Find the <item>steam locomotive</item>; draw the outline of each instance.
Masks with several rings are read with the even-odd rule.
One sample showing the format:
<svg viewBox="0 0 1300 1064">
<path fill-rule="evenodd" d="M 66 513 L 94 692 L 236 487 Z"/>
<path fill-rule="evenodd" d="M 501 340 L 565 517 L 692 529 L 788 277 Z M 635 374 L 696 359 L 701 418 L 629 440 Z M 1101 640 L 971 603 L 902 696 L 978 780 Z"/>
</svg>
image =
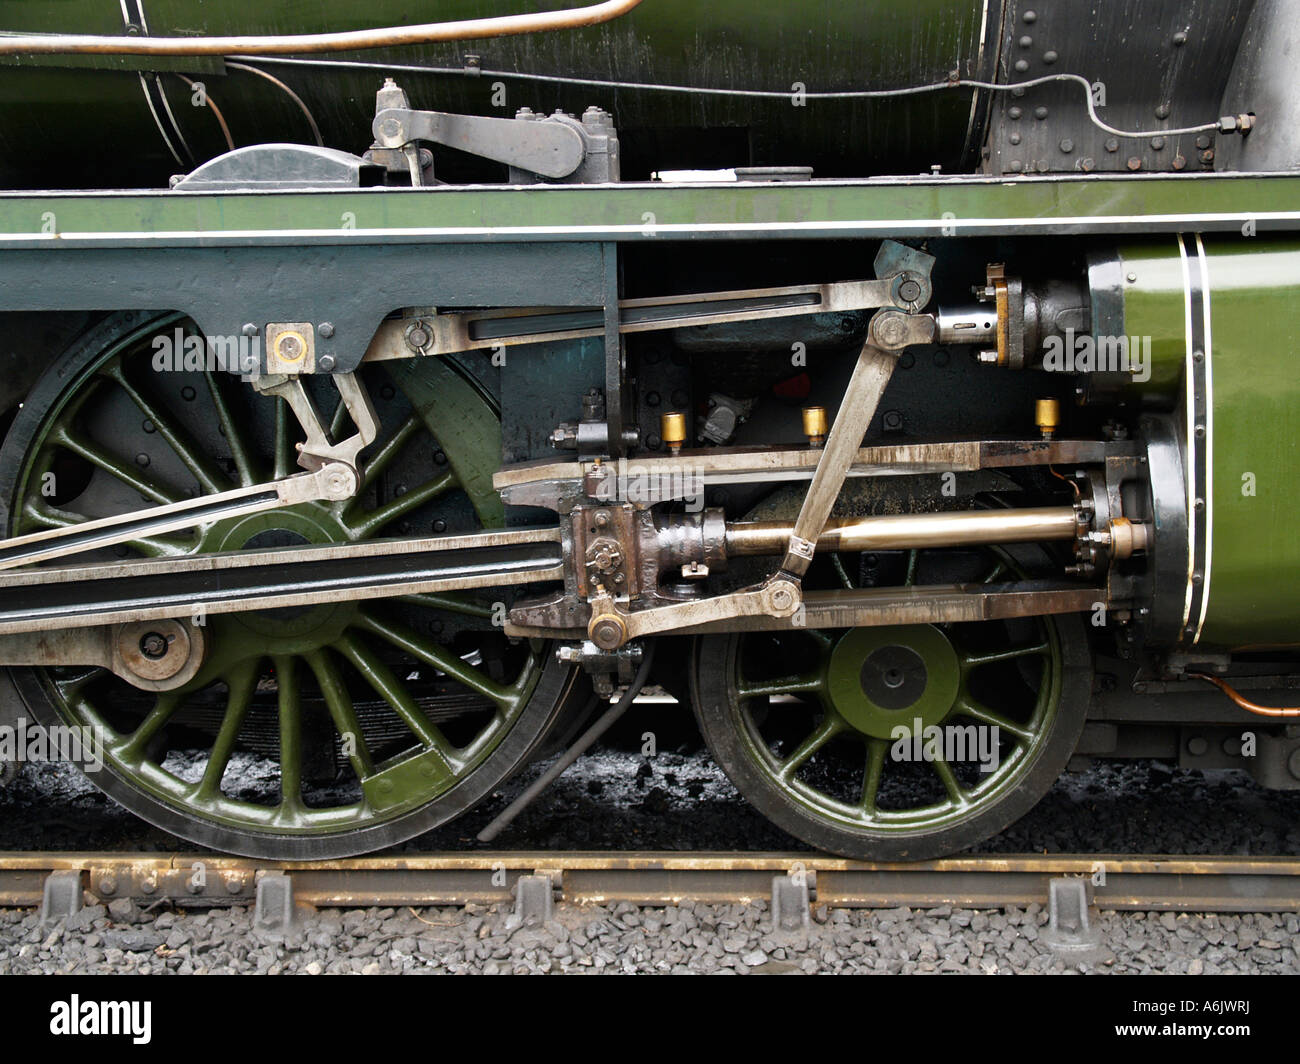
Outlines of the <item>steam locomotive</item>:
<svg viewBox="0 0 1300 1064">
<path fill-rule="evenodd" d="M 190 0 L 0 4 L 0 411 L 0 662 L 7 670 L 0 715 L 89 736 L 94 782 L 143 819 L 213 849 L 288 860 L 358 854 L 411 838 L 468 810 L 532 760 L 587 744 L 593 704 L 610 719 L 647 683 L 692 705 L 711 754 L 749 802 L 801 842 L 855 858 L 914 860 L 973 847 L 1028 812 L 1063 772 L 1098 758 L 1156 758 L 1193 768 L 1240 768 L 1268 788 L 1300 788 L 1300 535 L 1300 165 L 1297 0 L 1099 0 L 1085 13 L 1063 0 L 914 0 L 908 4 L 525 0 L 430 0 L 421 26 L 392 0 L 218 9 Z"/>
</svg>

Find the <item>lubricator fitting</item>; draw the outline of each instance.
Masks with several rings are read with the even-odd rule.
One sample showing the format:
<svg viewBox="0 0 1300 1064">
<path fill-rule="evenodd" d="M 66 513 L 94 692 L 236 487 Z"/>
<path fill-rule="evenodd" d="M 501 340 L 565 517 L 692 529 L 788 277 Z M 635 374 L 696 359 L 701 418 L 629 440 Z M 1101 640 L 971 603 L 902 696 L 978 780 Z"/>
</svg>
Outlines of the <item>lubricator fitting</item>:
<svg viewBox="0 0 1300 1064">
<path fill-rule="evenodd" d="M 828 431 L 828 420 L 825 408 L 820 406 L 811 406 L 802 408 L 802 417 L 803 431 L 811 447 L 823 447 Z"/>
<path fill-rule="evenodd" d="M 679 453 L 686 438 L 686 417 L 684 413 L 678 412 L 669 412 L 661 415 L 661 438 L 671 454 Z"/>
<path fill-rule="evenodd" d="M 1035 421 L 1044 439 L 1052 439 L 1055 435 L 1060 422 L 1060 407 L 1059 400 L 1052 398 L 1037 399 L 1035 405 Z"/>
</svg>

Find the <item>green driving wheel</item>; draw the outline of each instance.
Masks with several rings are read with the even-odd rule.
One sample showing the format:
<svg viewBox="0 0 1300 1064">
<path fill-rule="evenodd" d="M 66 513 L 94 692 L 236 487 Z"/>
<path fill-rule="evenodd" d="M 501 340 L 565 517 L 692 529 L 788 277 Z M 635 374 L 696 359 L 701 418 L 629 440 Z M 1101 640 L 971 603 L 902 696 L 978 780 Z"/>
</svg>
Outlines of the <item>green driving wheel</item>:
<svg viewBox="0 0 1300 1064">
<path fill-rule="evenodd" d="M 842 630 L 811 630 L 707 636 L 698 642 L 692 674 L 696 713 L 713 756 L 744 796 L 781 827 L 812 846 L 859 859 L 907 860 L 931 858 L 964 849 L 1005 828 L 1035 804 L 1063 770 L 1080 734 L 1092 678 L 1079 619 L 1035 617 L 948 625 L 907 624 Z M 966 567 L 958 582 L 989 582 L 1023 575 L 1018 560 L 1006 551 L 986 551 L 943 558 L 949 580 L 953 564 Z M 904 567 L 907 585 L 915 582 L 930 560 L 913 552 Z M 854 586 L 841 559 L 831 559 L 844 586 Z"/>
<path fill-rule="evenodd" d="M 202 617 L 206 655 L 197 673 L 181 688 L 160 693 L 141 690 L 103 668 L 63 666 L 12 670 L 31 711 L 42 722 L 95 727 L 105 738 L 105 767 L 91 778 L 121 804 L 164 829 L 215 849 L 292 860 L 363 853 L 413 836 L 467 810 L 526 761 L 559 712 L 573 678 L 541 644 L 508 640 L 493 620 L 504 591 L 318 604 Z M 231 375 L 198 367 L 178 370 L 157 356 L 189 326 L 183 319 L 129 312 L 106 319 L 50 367 L 28 397 L 8 433 L 0 459 L 10 536 L 262 482 L 298 471 L 294 444 L 303 437 L 283 401 L 260 397 Z M 429 360 L 363 374 L 383 427 L 364 456 L 362 488 L 353 500 L 304 504 L 145 539 L 89 556 L 106 560 L 354 542 L 371 538 L 465 532 L 502 524 L 503 509 L 490 484 L 500 456 L 500 418 L 490 392 L 469 366 Z M 327 381 L 314 381 L 322 410 L 334 399 L 332 432 L 347 432 L 350 422 Z"/>
</svg>

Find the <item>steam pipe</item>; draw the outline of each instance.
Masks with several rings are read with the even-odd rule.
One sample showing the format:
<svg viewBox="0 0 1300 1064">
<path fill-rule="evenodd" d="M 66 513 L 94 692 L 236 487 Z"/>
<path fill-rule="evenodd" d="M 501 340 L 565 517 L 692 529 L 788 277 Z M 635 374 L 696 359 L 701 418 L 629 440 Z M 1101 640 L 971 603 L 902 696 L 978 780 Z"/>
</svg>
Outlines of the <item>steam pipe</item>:
<svg viewBox="0 0 1300 1064">
<path fill-rule="evenodd" d="M 0 54 L 85 54 L 191 56 L 210 55 L 284 55 L 337 52 L 461 40 L 499 37 L 596 25 L 622 16 L 640 4 L 642 0 L 606 0 L 600 3 L 557 11 L 386 28 L 317 34 L 225 37 L 165 37 L 44 34 L 28 35 L 0 35 Z"/>
</svg>

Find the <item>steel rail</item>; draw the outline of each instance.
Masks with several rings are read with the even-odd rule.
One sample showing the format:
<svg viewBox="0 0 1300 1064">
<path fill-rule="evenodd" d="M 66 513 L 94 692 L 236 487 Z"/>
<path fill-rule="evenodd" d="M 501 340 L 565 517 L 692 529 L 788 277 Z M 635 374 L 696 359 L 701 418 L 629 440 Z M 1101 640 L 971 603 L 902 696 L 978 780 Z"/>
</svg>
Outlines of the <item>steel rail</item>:
<svg viewBox="0 0 1300 1064">
<path fill-rule="evenodd" d="M 487 851 L 468 853 L 415 853 L 314 862 L 275 862 L 212 854 L 66 853 L 0 853 L 0 907 L 40 906 L 45 878 L 55 872 L 79 871 L 86 892 L 102 902 L 129 896 L 147 904 L 164 902 L 202 906 L 246 905 L 255 895 L 258 878 L 281 871 L 291 878 L 296 902 L 319 907 L 420 906 L 507 902 L 520 875 L 548 874 L 562 903 L 664 905 L 685 901 L 735 903 L 770 898 L 775 877 L 803 873 L 815 905 L 867 908 L 955 906 L 985 910 L 1047 902 L 1049 880 L 1062 877 L 1086 877 L 1093 904 L 1102 910 L 1164 910 L 1198 912 L 1300 912 L 1300 858 L 1280 857 L 1120 855 L 978 855 L 912 863 L 859 862 L 816 853 L 545 852 Z"/>
</svg>

